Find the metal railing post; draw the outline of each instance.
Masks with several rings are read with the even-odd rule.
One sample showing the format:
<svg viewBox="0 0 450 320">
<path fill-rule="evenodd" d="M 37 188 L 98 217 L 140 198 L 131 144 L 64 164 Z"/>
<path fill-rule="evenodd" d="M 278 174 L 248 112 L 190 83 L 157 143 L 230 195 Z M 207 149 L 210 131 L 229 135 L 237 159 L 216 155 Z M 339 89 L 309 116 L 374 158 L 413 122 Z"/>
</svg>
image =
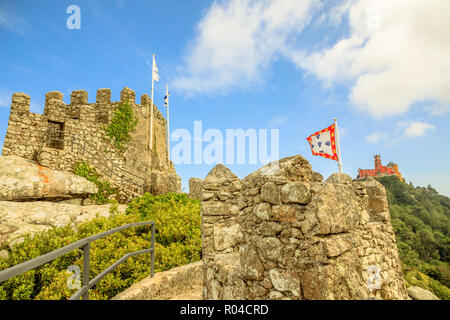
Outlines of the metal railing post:
<svg viewBox="0 0 450 320">
<path fill-rule="evenodd" d="M 155 222 L 153 222 L 151 226 L 151 250 L 152 248 L 151 255 L 151 277 L 155 276 L 154 275 L 154 259 L 155 241 Z"/>
<path fill-rule="evenodd" d="M 83 246 L 83 271 L 82 284 L 83 288 L 86 288 L 86 290 L 82 297 L 83 300 L 88 300 L 89 298 L 89 287 L 90 267 L 90 242 Z"/>
</svg>

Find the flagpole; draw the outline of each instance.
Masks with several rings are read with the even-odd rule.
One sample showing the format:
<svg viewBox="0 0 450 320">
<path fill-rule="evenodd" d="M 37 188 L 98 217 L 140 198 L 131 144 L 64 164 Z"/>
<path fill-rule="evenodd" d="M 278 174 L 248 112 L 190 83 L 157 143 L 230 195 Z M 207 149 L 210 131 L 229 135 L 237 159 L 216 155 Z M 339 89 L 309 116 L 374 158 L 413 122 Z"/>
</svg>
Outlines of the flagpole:
<svg viewBox="0 0 450 320">
<path fill-rule="evenodd" d="M 149 143 L 150 150 L 152 150 L 153 134 L 153 107 L 154 89 L 154 68 L 155 60 L 154 58 L 155 54 L 153 54 L 152 73 L 152 79 L 151 98 L 151 105 L 150 118 L 151 116 L 150 125 L 150 135 L 149 133 L 150 139 L 150 145 Z"/>
<path fill-rule="evenodd" d="M 337 150 L 338 160 L 339 172 L 342 173 L 343 173 L 342 168 L 341 155 L 340 151 L 340 147 L 338 131 L 337 118 L 334 118 L 335 127 L 336 137 L 336 142 Z"/>
<path fill-rule="evenodd" d="M 168 85 L 166 85 L 167 103 L 167 134 L 168 156 L 168 160 L 170 163 L 170 135 L 169 118 L 169 100 Z"/>
</svg>

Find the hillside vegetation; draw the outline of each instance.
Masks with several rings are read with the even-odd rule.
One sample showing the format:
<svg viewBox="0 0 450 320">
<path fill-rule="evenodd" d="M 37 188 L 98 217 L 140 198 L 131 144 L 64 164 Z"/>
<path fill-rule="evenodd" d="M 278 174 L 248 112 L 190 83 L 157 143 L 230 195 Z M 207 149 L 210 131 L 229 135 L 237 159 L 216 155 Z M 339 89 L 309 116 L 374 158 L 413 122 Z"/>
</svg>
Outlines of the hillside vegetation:
<svg viewBox="0 0 450 320">
<path fill-rule="evenodd" d="M 403 264 L 403 272 L 408 284 L 422 287 L 431 291 L 442 299 L 450 299 L 450 267 L 449 263 L 450 229 L 450 198 L 438 194 L 438 192 L 430 186 L 426 187 L 415 187 L 402 181 L 394 176 L 376 178 L 386 188 L 392 223 L 396 236 L 400 257 Z"/>
</svg>

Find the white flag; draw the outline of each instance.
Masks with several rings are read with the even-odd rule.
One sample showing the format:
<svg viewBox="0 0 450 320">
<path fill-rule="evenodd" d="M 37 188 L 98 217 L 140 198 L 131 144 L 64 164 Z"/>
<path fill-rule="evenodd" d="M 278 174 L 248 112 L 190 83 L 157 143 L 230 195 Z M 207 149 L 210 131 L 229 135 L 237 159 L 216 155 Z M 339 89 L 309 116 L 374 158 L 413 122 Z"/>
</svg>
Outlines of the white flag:
<svg viewBox="0 0 450 320">
<path fill-rule="evenodd" d="M 158 69 L 156 65 L 155 58 L 153 55 L 153 62 L 152 75 L 152 79 L 157 82 L 159 81 Z"/>
</svg>

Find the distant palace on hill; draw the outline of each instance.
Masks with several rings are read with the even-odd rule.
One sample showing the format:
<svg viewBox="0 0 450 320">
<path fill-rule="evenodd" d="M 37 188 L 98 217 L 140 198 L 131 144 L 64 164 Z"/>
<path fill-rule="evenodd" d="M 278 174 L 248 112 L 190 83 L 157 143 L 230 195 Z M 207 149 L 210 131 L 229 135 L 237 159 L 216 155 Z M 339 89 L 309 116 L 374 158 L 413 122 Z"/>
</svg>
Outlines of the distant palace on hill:
<svg viewBox="0 0 450 320">
<path fill-rule="evenodd" d="M 357 179 L 368 177 L 385 176 L 394 175 L 398 176 L 400 180 L 404 181 L 404 179 L 399 171 L 398 166 L 399 165 L 392 162 L 389 162 L 387 166 L 383 166 L 381 162 L 380 155 L 375 155 L 374 157 L 375 169 L 358 169 L 358 174 Z"/>
</svg>

